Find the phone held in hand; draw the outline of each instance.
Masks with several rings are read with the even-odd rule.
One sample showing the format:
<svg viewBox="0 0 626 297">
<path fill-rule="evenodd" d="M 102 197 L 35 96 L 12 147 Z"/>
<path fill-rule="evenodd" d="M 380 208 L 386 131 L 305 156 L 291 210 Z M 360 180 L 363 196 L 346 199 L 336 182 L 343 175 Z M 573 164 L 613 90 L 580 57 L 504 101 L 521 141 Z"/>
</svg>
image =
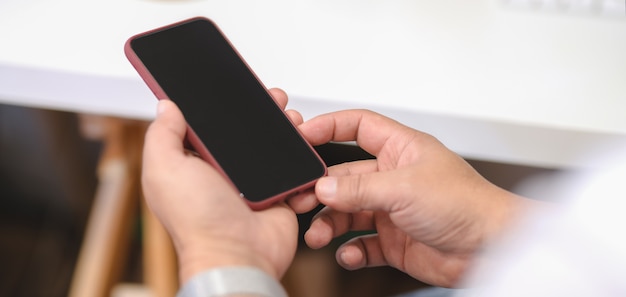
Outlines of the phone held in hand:
<svg viewBox="0 0 626 297">
<path fill-rule="evenodd" d="M 327 172 L 326 166 L 312 147 L 306 141 L 214 22 L 206 18 L 196 17 L 132 36 L 125 44 L 125 55 L 158 99 L 170 99 L 179 106 L 188 124 L 187 140 L 202 158 L 213 166 L 229 180 L 252 209 L 262 209 L 310 187 Z"/>
</svg>

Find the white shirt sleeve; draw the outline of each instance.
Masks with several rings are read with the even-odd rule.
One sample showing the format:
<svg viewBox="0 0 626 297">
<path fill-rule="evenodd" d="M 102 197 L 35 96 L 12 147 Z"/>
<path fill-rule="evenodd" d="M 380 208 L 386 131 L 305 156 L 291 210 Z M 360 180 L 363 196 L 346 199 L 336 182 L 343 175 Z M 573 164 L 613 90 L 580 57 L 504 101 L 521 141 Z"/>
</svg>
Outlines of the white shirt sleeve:
<svg viewBox="0 0 626 297">
<path fill-rule="evenodd" d="M 222 267 L 205 271 L 194 276 L 184 285 L 178 293 L 176 297 L 201 297 L 234 296 L 284 297 L 287 297 L 285 290 L 278 281 L 261 270 L 253 267 L 248 267 L 235 266 L 231 267 Z"/>
<path fill-rule="evenodd" d="M 626 195 L 626 162 L 616 167 L 603 169 L 601 174 L 594 174 L 583 179 L 571 180 L 569 186 L 575 188 L 575 195 L 569 199 L 558 209 L 530 215 L 514 230 L 487 252 L 488 262 L 481 265 L 469 276 L 467 286 L 473 289 L 460 291 L 458 296 L 469 297 L 479 296 L 483 297 L 560 296 L 576 297 L 589 296 L 626 296 Z"/>
</svg>

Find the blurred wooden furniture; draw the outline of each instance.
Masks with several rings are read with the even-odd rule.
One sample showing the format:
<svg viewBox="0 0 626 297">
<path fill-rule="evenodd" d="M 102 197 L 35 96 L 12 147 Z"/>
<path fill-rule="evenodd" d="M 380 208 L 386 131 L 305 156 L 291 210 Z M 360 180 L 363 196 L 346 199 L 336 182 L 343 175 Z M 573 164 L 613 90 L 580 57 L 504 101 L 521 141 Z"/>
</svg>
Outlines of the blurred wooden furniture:
<svg viewBox="0 0 626 297">
<path fill-rule="evenodd" d="M 161 225 L 141 200 L 140 178 L 141 158 L 146 122 L 108 117 L 90 116 L 82 117 L 83 133 L 88 137 L 103 140 L 104 148 L 98 167 L 99 184 L 76 267 L 69 296 L 74 297 L 90 296 L 99 297 L 109 296 L 113 287 L 120 281 L 120 275 L 126 261 L 132 227 L 137 218 L 137 207 L 142 206 L 143 246 L 144 265 L 143 270 L 144 284 L 152 297 L 175 296 L 178 286 L 175 254 L 169 237 Z"/>
</svg>

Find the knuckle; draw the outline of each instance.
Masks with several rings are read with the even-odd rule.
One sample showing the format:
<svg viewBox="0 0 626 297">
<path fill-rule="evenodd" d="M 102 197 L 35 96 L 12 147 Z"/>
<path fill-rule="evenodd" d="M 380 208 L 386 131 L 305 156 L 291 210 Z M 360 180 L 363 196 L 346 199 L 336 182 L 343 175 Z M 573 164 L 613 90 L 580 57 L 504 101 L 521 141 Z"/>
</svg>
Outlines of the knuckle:
<svg viewBox="0 0 626 297">
<path fill-rule="evenodd" d="M 358 174 L 360 175 L 355 175 L 352 179 L 351 185 L 349 190 L 350 190 L 354 198 L 353 202 L 355 207 L 362 209 L 368 193 L 367 179 L 364 175 Z"/>
</svg>

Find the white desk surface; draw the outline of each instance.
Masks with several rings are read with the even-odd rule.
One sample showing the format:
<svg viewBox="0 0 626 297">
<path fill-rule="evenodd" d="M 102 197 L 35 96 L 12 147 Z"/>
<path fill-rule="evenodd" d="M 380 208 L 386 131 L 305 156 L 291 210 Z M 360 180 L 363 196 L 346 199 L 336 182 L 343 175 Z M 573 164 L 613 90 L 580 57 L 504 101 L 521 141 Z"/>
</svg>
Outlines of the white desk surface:
<svg viewBox="0 0 626 297">
<path fill-rule="evenodd" d="M 215 20 L 266 85 L 283 87 L 291 96 L 291 107 L 300 110 L 306 118 L 325 112 L 347 108 L 369 108 L 395 118 L 413 127 L 433 134 L 463 156 L 486 160 L 552 167 L 589 165 L 583 156 L 598 149 L 626 143 L 626 17 L 542 12 L 512 8 L 497 0 L 372 0 L 249 1 L 157 0 L 112 0 L 102 1 L 68 0 L 1 0 L 0 5 L 0 103 L 144 119 L 151 119 L 154 113 L 155 100 L 123 55 L 123 44 L 130 35 L 200 14 Z"/>
</svg>

